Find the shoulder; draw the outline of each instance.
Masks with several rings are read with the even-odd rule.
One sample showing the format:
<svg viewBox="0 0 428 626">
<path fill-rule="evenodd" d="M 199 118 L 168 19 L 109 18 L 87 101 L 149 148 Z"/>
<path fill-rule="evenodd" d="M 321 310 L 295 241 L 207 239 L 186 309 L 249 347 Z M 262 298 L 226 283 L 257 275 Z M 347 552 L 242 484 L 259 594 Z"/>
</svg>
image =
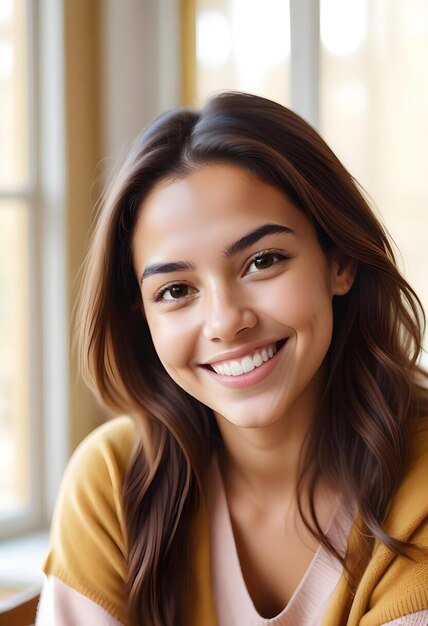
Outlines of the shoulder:
<svg viewBox="0 0 428 626">
<path fill-rule="evenodd" d="M 95 503 L 107 503 L 116 510 L 121 518 L 121 508 L 120 497 L 122 485 L 137 434 L 135 424 L 131 418 L 124 416 L 112 420 L 99 427 L 86 437 L 74 452 L 66 468 L 57 502 L 55 515 L 61 512 L 62 507 L 76 507 L 93 509 Z"/>
<path fill-rule="evenodd" d="M 136 426 L 130 417 L 120 417 L 107 422 L 95 430 L 77 447 L 70 460 L 64 475 L 52 522 L 50 546 L 43 568 L 46 574 L 52 575 L 104 608 L 125 623 L 123 612 L 126 605 L 125 585 L 127 565 L 126 529 L 123 511 L 122 486 L 133 447 L 138 436 Z"/>
<path fill-rule="evenodd" d="M 104 454 L 113 455 L 119 458 L 126 458 L 126 455 L 132 447 L 137 433 L 135 424 L 133 419 L 127 416 L 121 416 L 112 419 L 102 424 L 88 435 L 77 447 L 71 459 L 72 463 L 76 459 L 82 461 L 94 454 Z"/>
<path fill-rule="evenodd" d="M 103 424 L 90 433 L 75 450 L 70 460 L 65 473 L 64 479 L 72 480 L 77 477 L 73 475 L 78 472 L 80 482 L 85 482 L 85 477 L 96 477 L 101 469 L 107 471 L 112 479 L 115 474 L 122 478 L 126 470 L 127 464 L 137 437 L 137 430 L 134 422 L 130 417 L 122 416 L 113 419 Z"/>
<path fill-rule="evenodd" d="M 428 466 L 428 422 L 425 418 L 415 423 L 411 437 L 408 462 L 406 472 L 392 501 L 385 522 L 385 530 L 392 536 L 402 541 L 414 543 L 424 548 L 428 548 L 428 492 L 427 488 Z M 412 564 L 411 560 L 402 559 L 404 563 Z"/>
<path fill-rule="evenodd" d="M 428 416 L 420 418 L 415 422 L 411 431 L 410 444 L 410 463 L 427 462 L 428 452 Z"/>
<path fill-rule="evenodd" d="M 377 542 L 373 553 L 353 598 L 347 582 L 347 577 L 343 576 L 333 596 L 323 622 L 323 626 L 342 623 L 345 614 L 350 610 L 347 624 L 355 626 L 375 626 L 389 623 L 394 624 L 408 623 L 418 625 L 426 622 L 414 621 L 419 617 L 419 613 L 428 610 L 428 492 L 427 488 L 428 466 L 428 435 L 427 420 L 419 420 L 414 426 L 411 438 L 407 468 L 402 481 L 391 503 L 385 522 L 385 530 L 395 538 L 405 542 L 410 542 L 420 549 L 412 553 L 412 558 L 393 553 L 384 543 Z M 352 553 L 359 544 L 359 531 L 358 520 L 352 528 L 348 543 L 348 551 Z"/>
<path fill-rule="evenodd" d="M 411 435 L 408 464 L 406 472 L 392 503 L 388 518 L 388 532 L 395 536 L 401 535 L 403 531 L 409 533 L 428 518 L 428 492 L 427 488 L 428 466 L 428 419 L 424 418 L 417 421 L 414 426 Z M 403 527 L 403 526 L 407 526 L 407 532 Z M 409 539 L 403 536 L 404 541 Z"/>
<path fill-rule="evenodd" d="M 394 498 L 387 516 L 385 527 L 389 534 L 402 541 L 409 542 L 418 549 L 411 552 L 411 558 L 394 554 L 383 544 L 378 545 L 374 552 L 372 559 L 362 580 L 361 588 L 367 592 L 371 590 L 370 598 L 371 610 L 368 614 L 367 624 L 379 622 L 369 620 L 375 616 L 382 623 L 416 611 L 428 610 L 428 492 L 427 488 L 428 466 L 428 433 L 427 422 L 424 418 L 417 423 L 412 434 L 408 466 L 403 480 Z"/>
</svg>

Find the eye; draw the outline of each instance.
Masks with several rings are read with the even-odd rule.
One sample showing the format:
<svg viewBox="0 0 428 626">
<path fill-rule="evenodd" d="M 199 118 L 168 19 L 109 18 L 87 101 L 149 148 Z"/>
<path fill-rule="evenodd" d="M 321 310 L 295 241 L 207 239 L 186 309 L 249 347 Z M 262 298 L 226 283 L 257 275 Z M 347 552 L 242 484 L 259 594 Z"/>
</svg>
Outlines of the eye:
<svg viewBox="0 0 428 626">
<path fill-rule="evenodd" d="M 286 255 L 282 254 L 278 252 L 264 252 L 259 254 L 253 258 L 249 265 L 246 273 L 254 273 L 259 271 L 266 270 L 270 268 L 281 261 L 291 258 Z"/>
<path fill-rule="evenodd" d="M 176 283 L 163 288 L 155 294 L 154 299 L 155 302 L 170 302 L 177 301 L 190 295 L 191 295 L 197 291 L 188 285 L 180 283 Z"/>
</svg>

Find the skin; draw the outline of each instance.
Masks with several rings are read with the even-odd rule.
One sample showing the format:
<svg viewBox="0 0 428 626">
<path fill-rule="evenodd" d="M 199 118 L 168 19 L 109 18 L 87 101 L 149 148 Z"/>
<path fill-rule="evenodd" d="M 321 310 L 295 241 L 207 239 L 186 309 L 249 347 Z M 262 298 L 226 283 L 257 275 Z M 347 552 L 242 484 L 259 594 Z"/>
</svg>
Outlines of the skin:
<svg viewBox="0 0 428 626">
<path fill-rule="evenodd" d="M 299 455 L 307 432 L 314 420 L 325 374 L 323 363 L 331 341 L 333 324 L 332 299 L 348 292 L 352 285 L 355 269 L 337 254 L 328 260 L 320 247 L 313 227 L 307 217 L 275 188 L 266 184 L 239 166 L 207 165 L 183 178 L 164 180 L 156 185 L 141 205 L 133 240 L 133 260 L 135 273 L 139 279 L 149 266 L 179 261 L 188 263 L 191 268 L 145 276 L 141 286 L 143 307 L 157 353 L 167 372 L 187 392 L 213 409 L 224 441 L 225 453 L 221 463 L 232 521 L 244 576 L 256 607 L 267 616 L 276 612 L 285 605 L 304 572 L 316 548 L 314 541 L 296 520 L 294 494 L 299 467 Z M 275 357 L 275 367 L 261 381 L 239 388 L 228 388 L 205 364 L 227 358 L 237 350 L 242 354 L 283 339 L 288 340 Z M 229 258 L 223 253 L 226 248 L 250 232 L 266 224 L 284 226 L 293 232 L 269 234 Z M 327 526 L 338 497 L 323 486 L 316 503 L 321 523 Z M 293 572 L 285 577 L 283 564 L 291 559 Z M 270 594 L 260 594 L 260 588 L 273 590 Z M 174 285 L 173 291 L 164 290 Z"/>
</svg>

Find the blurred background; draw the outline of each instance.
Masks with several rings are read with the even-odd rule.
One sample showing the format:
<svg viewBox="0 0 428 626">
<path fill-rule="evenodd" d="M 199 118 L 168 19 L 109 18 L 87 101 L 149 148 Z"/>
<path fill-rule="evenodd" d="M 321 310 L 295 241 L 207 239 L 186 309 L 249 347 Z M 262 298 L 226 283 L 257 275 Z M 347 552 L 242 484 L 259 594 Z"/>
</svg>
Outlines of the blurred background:
<svg viewBox="0 0 428 626">
<path fill-rule="evenodd" d="M 0 564 L 18 571 L 18 544 L 25 563 L 33 545 L 45 550 L 46 534 L 36 534 L 48 527 L 57 490 L 69 455 L 82 438 L 103 420 L 102 412 L 80 381 L 70 343 L 70 324 L 96 201 L 111 172 L 137 133 L 159 113 L 178 104 L 199 105 L 209 94 L 222 89 L 238 89 L 261 94 L 291 107 L 317 128 L 365 190 L 398 247 L 401 268 L 428 308 L 428 185 L 428 71 L 428 2 L 422 0 L 73 0 L 0 0 L 0 539 L 32 534 L 19 544 L 3 543 Z"/>
</svg>

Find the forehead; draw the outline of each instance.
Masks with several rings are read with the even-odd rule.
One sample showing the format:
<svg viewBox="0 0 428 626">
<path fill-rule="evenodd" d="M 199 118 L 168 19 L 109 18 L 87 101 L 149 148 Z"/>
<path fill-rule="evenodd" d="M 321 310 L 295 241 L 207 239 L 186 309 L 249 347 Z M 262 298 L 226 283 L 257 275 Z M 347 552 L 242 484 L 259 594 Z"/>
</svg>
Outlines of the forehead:
<svg viewBox="0 0 428 626">
<path fill-rule="evenodd" d="M 298 232 L 310 227 L 308 219 L 276 188 L 268 185 L 246 170 L 237 166 L 220 164 L 205 166 L 182 178 L 163 180 L 154 187 L 140 206 L 134 237 L 134 253 L 139 257 L 150 258 L 179 253 L 188 257 L 191 251 L 202 246 L 206 252 L 217 243 L 222 247 L 251 229 L 268 222 L 284 225 Z"/>
</svg>

